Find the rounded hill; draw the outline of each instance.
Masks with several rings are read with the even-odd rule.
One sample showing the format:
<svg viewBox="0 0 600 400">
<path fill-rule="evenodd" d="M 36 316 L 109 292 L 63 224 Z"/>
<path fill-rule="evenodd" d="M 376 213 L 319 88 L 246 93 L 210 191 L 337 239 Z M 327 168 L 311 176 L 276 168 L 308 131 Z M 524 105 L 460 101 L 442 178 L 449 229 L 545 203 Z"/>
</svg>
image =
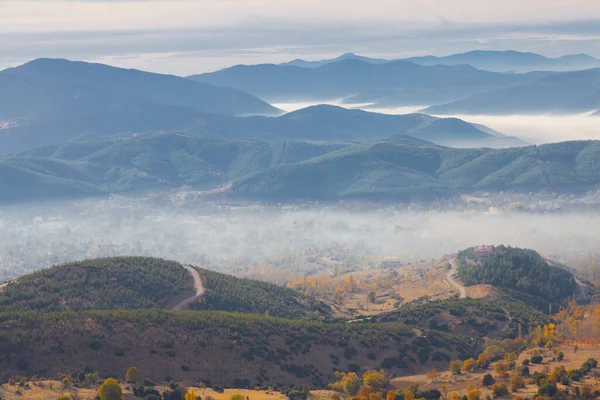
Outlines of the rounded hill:
<svg viewBox="0 0 600 400">
<path fill-rule="evenodd" d="M 52 267 L 22 277 L 6 286 L 0 293 L 0 311 L 7 312 L 40 311 L 46 312 L 127 309 L 163 308 L 167 306 L 182 294 L 190 292 L 193 288 L 193 280 L 181 264 L 156 258 L 134 257 L 116 257 L 81 261 Z"/>
</svg>

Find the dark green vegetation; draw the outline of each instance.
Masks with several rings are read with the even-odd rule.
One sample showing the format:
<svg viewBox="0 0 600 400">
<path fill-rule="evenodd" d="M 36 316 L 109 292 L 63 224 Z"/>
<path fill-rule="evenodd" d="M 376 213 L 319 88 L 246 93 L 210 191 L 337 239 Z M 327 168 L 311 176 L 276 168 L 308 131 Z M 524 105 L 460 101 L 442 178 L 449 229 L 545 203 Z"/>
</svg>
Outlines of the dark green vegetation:
<svg viewBox="0 0 600 400">
<path fill-rule="evenodd" d="M 533 307 L 523 302 L 506 299 L 465 299 L 452 298 L 438 301 L 417 301 L 404 305 L 397 311 L 382 314 L 375 317 L 370 321 L 376 323 L 393 321 L 420 326 L 430 329 L 449 332 L 469 337 L 479 337 L 484 336 L 497 339 L 516 338 L 519 332 L 519 324 L 521 328 L 521 333 L 525 334 L 537 326 L 546 324 L 550 321 L 548 317 Z"/>
<path fill-rule="evenodd" d="M 458 275 L 466 285 L 488 284 L 502 288 L 510 289 L 553 302 L 562 300 L 573 295 L 576 287 L 576 283 L 571 272 L 555 266 L 549 265 L 536 251 L 502 246 L 497 246 L 491 256 L 476 258 L 473 254 L 472 248 L 459 252 L 456 260 L 458 267 Z"/>
<path fill-rule="evenodd" d="M 180 129 L 201 124 L 202 118 L 209 113 L 235 116 L 252 114 L 275 115 L 281 112 L 253 96 L 238 90 L 195 82 L 178 77 L 110 67 L 105 65 L 61 60 L 39 59 L 15 68 L 0 71 L 0 124 L 8 120 L 8 129 L 3 129 L 0 142 L 0 152 L 6 153 L 27 149 L 44 144 L 58 142 L 82 135 L 101 135 L 124 132 L 144 132 Z"/>
<path fill-rule="evenodd" d="M 320 319 L 329 317 L 330 311 L 329 307 L 311 297 L 300 294 L 293 290 L 265 282 L 248 279 L 241 279 L 204 269 L 198 268 L 206 291 L 200 299 L 190 305 L 190 309 L 216 310 L 237 312 L 266 314 L 276 317 L 290 318 L 294 319 L 301 318 Z"/>
<path fill-rule="evenodd" d="M 373 64 L 362 60 L 349 58 L 313 68 L 267 64 L 247 66 L 241 65 L 206 74 L 190 76 L 191 80 L 224 86 L 237 88 L 269 100 L 328 99 L 345 97 L 348 103 L 374 102 L 381 104 L 407 105 L 438 104 L 456 100 L 475 93 L 500 87 L 508 87 L 533 81 L 553 73 L 538 72 L 526 74 L 507 74 L 483 71 L 468 65 L 444 66 L 445 65 L 425 66 L 402 60 Z"/>
<path fill-rule="evenodd" d="M 438 114 L 528 114 L 551 113 L 562 114 L 595 111 L 600 107 L 600 94 L 596 88 L 597 83 L 600 79 L 600 68 L 564 73 L 544 78 L 537 81 L 510 88 L 503 88 L 473 95 L 448 104 L 429 107 L 425 111 L 429 113 Z"/>
<path fill-rule="evenodd" d="M 479 343 L 445 333 L 432 331 L 418 338 L 410 327 L 394 323 L 370 324 L 327 324 L 302 320 L 287 320 L 253 314 L 239 314 L 205 311 L 170 312 L 155 310 L 122 310 L 73 313 L 26 313 L 0 314 L 0 369 L 7 374 L 54 376 L 58 373 L 77 373 L 88 370 L 95 370 L 102 376 L 119 376 L 134 363 L 145 378 L 163 382 L 166 376 L 188 383 L 194 383 L 201 377 L 214 383 L 228 386 L 247 379 L 249 385 L 262 384 L 310 384 L 324 388 L 334 368 L 348 371 L 352 365 L 386 368 L 390 373 L 407 374 L 409 369 L 419 365 L 425 370 L 434 365 L 445 366 L 448 358 L 475 356 L 480 349 Z"/>
<path fill-rule="evenodd" d="M 167 306 L 172 299 L 192 289 L 192 279 L 186 270 L 178 263 L 155 258 L 131 257 L 112 258 L 89 260 L 56 266 L 23 276 L 0 291 L 0 312 L 23 312 L 31 310 L 42 312 L 96 310 L 123 309 L 158 308 Z"/>
<path fill-rule="evenodd" d="M 478 50 L 441 57 L 431 56 L 414 57 L 405 59 L 416 64 L 429 66 L 440 65 L 470 65 L 476 68 L 491 71 L 501 72 L 558 71 L 578 70 L 600 66 L 600 60 L 584 54 L 567 55 L 556 58 L 550 58 L 534 53 L 527 53 L 515 51 L 493 51 Z M 394 60 L 379 59 L 363 57 L 349 52 L 339 57 L 327 60 L 315 61 L 294 60 L 283 65 L 313 68 L 348 59 L 356 59 L 372 64 L 383 64 Z"/>
<path fill-rule="evenodd" d="M 446 148 L 409 138 L 393 138 L 368 144 L 354 146 L 295 164 L 281 165 L 235 182 L 229 192 L 233 195 L 262 199 L 293 200 L 309 199 L 314 200 L 363 200 L 386 201 L 410 200 L 419 201 L 481 190 L 492 191 L 510 190 L 519 191 L 577 191 L 593 189 L 600 181 L 600 141 L 581 141 L 506 149 L 460 149 Z"/>
</svg>

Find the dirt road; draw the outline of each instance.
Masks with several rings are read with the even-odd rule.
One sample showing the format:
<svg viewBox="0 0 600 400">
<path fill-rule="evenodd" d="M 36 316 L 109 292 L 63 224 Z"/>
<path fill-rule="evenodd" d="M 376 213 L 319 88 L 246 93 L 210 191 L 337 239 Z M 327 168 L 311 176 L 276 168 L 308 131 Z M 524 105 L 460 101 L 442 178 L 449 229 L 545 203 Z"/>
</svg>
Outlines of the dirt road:
<svg viewBox="0 0 600 400">
<path fill-rule="evenodd" d="M 452 269 L 448 272 L 447 277 L 448 282 L 452 285 L 458 290 L 460 294 L 460 298 L 466 298 L 466 291 L 465 287 L 457 282 L 453 279 L 453 276 L 457 269 L 456 268 L 456 263 L 455 259 L 454 259 L 450 261 L 450 262 Z"/>
<path fill-rule="evenodd" d="M 205 290 L 203 286 L 202 281 L 198 272 L 195 268 L 187 265 L 182 266 L 191 274 L 194 280 L 194 286 L 197 292 L 192 296 L 184 300 L 178 304 L 171 309 L 174 311 L 180 310 L 184 308 L 192 302 L 204 294 Z"/>
</svg>

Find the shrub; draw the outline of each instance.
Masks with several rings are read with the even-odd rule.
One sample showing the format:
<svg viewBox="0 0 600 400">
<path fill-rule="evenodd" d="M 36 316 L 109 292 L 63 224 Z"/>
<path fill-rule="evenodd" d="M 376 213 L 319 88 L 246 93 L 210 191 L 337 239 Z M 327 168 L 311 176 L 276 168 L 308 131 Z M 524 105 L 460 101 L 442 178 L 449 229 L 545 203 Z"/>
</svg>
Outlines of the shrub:
<svg viewBox="0 0 600 400">
<path fill-rule="evenodd" d="M 528 366 L 524 365 L 523 365 L 518 368 L 517 372 L 519 376 L 528 377 L 530 374 L 530 370 Z"/>
<path fill-rule="evenodd" d="M 141 375 L 137 367 L 133 366 L 126 371 L 125 379 L 127 383 L 136 383 L 141 381 L 142 380 Z"/>
<path fill-rule="evenodd" d="M 536 356 L 532 356 L 530 360 L 532 364 L 541 364 L 543 360 L 543 357 L 539 355 L 534 355 Z"/>
<path fill-rule="evenodd" d="M 551 397 L 555 395 L 557 393 L 558 389 L 555 383 L 551 382 L 547 379 L 545 379 L 541 382 L 540 387 L 538 390 L 538 395 L 543 396 L 547 396 Z"/>
<path fill-rule="evenodd" d="M 116 380 L 112 378 L 108 378 L 101 385 L 99 390 L 99 394 L 100 400 L 122 400 L 122 389 L 120 385 Z"/>
<path fill-rule="evenodd" d="M 505 384 L 503 383 L 497 383 L 492 386 L 492 391 L 495 397 L 500 397 L 508 394 L 508 390 Z"/>
<path fill-rule="evenodd" d="M 522 377 L 521 377 L 517 375 L 512 375 L 509 381 L 510 390 L 513 392 L 517 392 L 520 389 L 524 387 L 525 387 L 525 382 Z"/>
<path fill-rule="evenodd" d="M 482 384 L 485 386 L 490 386 L 494 384 L 495 382 L 491 374 L 487 374 L 483 377 Z"/>
</svg>

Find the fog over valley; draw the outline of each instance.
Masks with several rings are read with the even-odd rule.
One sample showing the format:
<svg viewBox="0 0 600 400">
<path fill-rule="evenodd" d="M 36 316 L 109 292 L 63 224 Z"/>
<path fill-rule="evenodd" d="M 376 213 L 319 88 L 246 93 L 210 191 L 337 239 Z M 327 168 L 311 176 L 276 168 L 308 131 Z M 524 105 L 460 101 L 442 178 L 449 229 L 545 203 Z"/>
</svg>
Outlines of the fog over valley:
<svg viewBox="0 0 600 400">
<path fill-rule="evenodd" d="M 403 263 L 432 259 L 475 244 L 503 244 L 536 249 L 542 253 L 569 260 L 596 255 L 600 231 L 589 228 L 600 224 L 600 198 L 596 192 L 582 197 L 546 195 L 486 194 L 475 196 L 463 196 L 460 200 L 423 205 L 371 206 L 364 204 L 329 206 L 314 204 L 282 206 L 222 205 L 194 200 L 182 201 L 186 194 L 180 193 L 135 200 L 118 197 L 108 200 L 97 200 L 16 207 L 1 207 L 0 212 L 0 274 L 5 280 L 55 264 L 90 258 L 124 255 L 142 255 L 166 258 L 245 276 L 249 275 L 268 280 L 274 277 L 260 275 L 260 267 L 265 261 L 287 278 L 324 271 L 295 270 L 289 267 L 290 260 L 300 253 L 317 248 L 377 257 L 395 257 Z"/>
</svg>

